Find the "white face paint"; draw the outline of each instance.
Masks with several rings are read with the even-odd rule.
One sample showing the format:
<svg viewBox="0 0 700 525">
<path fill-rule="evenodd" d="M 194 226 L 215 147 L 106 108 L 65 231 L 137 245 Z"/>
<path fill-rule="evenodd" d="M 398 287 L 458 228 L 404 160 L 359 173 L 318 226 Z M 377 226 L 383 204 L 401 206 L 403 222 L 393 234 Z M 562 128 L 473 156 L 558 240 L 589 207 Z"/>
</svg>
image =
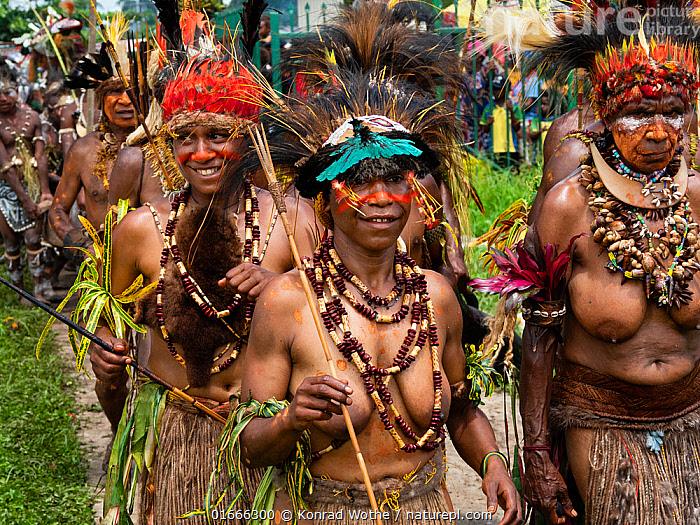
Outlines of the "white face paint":
<svg viewBox="0 0 700 525">
<path fill-rule="evenodd" d="M 641 116 L 637 115 L 627 115 L 619 117 L 613 122 L 614 126 L 621 131 L 628 133 L 632 133 L 642 126 L 648 126 L 653 124 L 658 119 L 665 125 L 670 127 L 676 131 L 680 132 L 684 119 L 684 115 L 680 114 L 671 116 L 667 116 L 662 114 L 656 114 L 652 115 Z"/>
</svg>

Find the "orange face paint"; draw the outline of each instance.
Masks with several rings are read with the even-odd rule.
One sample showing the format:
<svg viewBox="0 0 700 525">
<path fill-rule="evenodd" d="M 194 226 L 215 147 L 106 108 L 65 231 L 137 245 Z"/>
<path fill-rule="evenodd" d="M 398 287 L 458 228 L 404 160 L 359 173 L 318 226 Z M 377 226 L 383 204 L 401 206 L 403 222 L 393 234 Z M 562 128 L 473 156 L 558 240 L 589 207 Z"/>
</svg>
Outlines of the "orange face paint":
<svg viewBox="0 0 700 525">
<path fill-rule="evenodd" d="M 199 162 L 205 162 L 216 157 L 220 157 L 226 160 L 240 160 L 240 155 L 234 151 L 225 149 L 219 152 L 205 151 L 200 150 L 194 153 L 185 153 L 177 156 L 178 162 L 183 166 L 189 159 Z"/>
<path fill-rule="evenodd" d="M 411 192 L 400 194 L 394 194 L 383 191 L 365 195 L 358 195 L 352 204 L 358 206 L 367 203 L 372 203 L 383 200 L 400 203 L 410 203 L 413 197 L 413 193 Z M 339 203 L 337 211 L 339 214 L 352 208 L 356 209 L 348 202 L 348 198 Z"/>
</svg>

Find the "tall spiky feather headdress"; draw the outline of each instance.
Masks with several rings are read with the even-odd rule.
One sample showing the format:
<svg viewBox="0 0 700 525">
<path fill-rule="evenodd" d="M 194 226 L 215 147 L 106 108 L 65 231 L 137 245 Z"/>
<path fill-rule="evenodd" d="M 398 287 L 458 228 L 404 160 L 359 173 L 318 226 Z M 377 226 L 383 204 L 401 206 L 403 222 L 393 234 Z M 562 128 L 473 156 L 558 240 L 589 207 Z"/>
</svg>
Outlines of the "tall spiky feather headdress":
<svg viewBox="0 0 700 525">
<path fill-rule="evenodd" d="M 308 77 L 311 84 L 323 85 L 339 70 L 360 74 L 365 73 L 383 71 L 386 77 L 396 77 L 413 83 L 432 93 L 439 86 L 444 85 L 446 79 L 453 79 L 456 72 L 455 50 L 450 36 L 421 31 L 414 27 L 409 27 L 382 2 L 369 0 L 351 8 L 345 8 L 329 23 L 319 26 L 316 31 L 307 36 L 295 39 L 293 45 L 283 58 L 283 71 L 290 74 L 300 71 Z"/>
<path fill-rule="evenodd" d="M 336 79 L 336 85 L 330 88 L 321 96 L 309 99 L 295 98 L 265 114 L 266 123 L 271 126 L 270 149 L 276 167 L 296 181 L 297 187 L 302 195 L 310 198 L 329 191 L 334 181 L 355 184 L 381 173 L 412 171 L 419 177 L 428 173 L 452 179 L 463 178 L 464 163 L 460 146 L 461 132 L 453 113 L 441 102 L 417 94 L 418 87 L 393 79 L 388 80 L 367 74 L 340 73 Z M 358 148 L 373 148 L 376 153 L 361 153 L 354 159 L 341 160 L 350 140 L 356 140 Z M 329 140 L 342 125 L 349 129 L 344 134 L 348 140 Z M 380 148 L 389 148 L 380 153 Z M 386 116 L 385 123 L 379 121 Z"/>
<path fill-rule="evenodd" d="M 675 0 L 628 0 L 624 2 L 610 3 L 599 0 L 575 0 L 569 3 L 572 8 L 547 21 L 535 10 L 513 10 L 499 6 L 488 13 L 481 21 L 490 41 L 498 40 L 507 44 L 518 54 L 524 51 L 534 51 L 529 60 L 540 67 L 555 70 L 562 82 L 572 70 L 586 69 L 593 86 L 591 101 L 599 116 L 605 119 L 613 117 L 626 103 L 639 101 L 644 97 L 657 99 L 666 94 L 678 95 L 688 107 L 700 86 L 697 75 L 698 53 L 700 46 L 700 26 L 692 6 L 688 3 Z M 637 18 L 630 18 L 631 14 L 637 14 Z"/>
<path fill-rule="evenodd" d="M 117 70 L 107 50 L 107 45 L 102 45 L 99 53 L 87 54 L 78 61 L 73 71 L 67 77 L 64 84 L 69 89 L 96 89 L 97 99 L 101 100 L 106 93 L 114 89 L 119 89 L 122 85 L 117 75 Z M 121 12 L 117 12 L 106 24 L 106 35 L 102 35 L 104 41 L 109 41 L 114 44 L 118 59 L 123 71 L 129 72 L 129 63 L 126 46 L 120 41 L 128 29 L 128 23 Z"/>
</svg>

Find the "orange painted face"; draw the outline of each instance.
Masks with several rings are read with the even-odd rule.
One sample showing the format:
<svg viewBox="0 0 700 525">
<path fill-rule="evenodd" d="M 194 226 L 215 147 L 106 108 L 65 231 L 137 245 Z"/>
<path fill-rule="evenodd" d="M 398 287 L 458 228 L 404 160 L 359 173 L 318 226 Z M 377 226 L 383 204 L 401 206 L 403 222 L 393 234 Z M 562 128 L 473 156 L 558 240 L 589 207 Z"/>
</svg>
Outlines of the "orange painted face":
<svg viewBox="0 0 700 525">
<path fill-rule="evenodd" d="M 107 119 L 114 125 L 120 128 L 131 128 L 136 126 L 136 117 L 134 108 L 125 90 L 115 90 L 105 94 L 103 101 L 103 111 Z"/>
<path fill-rule="evenodd" d="M 394 246 L 410 215 L 412 196 L 412 189 L 404 172 L 375 177 L 366 183 L 353 185 L 351 189 L 354 195 L 351 203 L 345 194 L 336 191 L 331 193 L 330 209 L 333 219 L 335 234 L 340 230 L 358 246 L 365 246 L 370 249 L 381 249 Z"/>
<path fill-rule="evenodd" d="M 206 195 L 213 195 L 220 186 L 221 176 L 225 163 L 239 161 L 243 142 L 243 138 L 231 138 L 230 133 L 204 126 L 197 126 L 179 133 L 173 144 L 174 153 L 181 171 L 186 179 L 194 189 Z"/>
<path fill-rule="evenodd" d="M 665 168 L 672 159 L 678 144 L 686 111 L 684 104 L 678 96 L 667 95 L 660 100 L 644 99 L 638 103 L 629 103 L 619 112 L 611 122 L 606 122 L 612 134 L 615 143 L 627 166 L 635 171 L 643 173 L 651 173 Z"/>
</svg>

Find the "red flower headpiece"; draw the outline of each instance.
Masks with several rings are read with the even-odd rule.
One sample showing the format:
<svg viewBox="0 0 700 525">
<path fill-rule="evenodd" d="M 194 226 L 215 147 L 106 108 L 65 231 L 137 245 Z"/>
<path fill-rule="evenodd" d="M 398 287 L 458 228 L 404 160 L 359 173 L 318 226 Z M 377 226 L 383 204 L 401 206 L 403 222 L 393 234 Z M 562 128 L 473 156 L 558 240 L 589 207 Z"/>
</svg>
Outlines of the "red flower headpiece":
<svg viewBox="0 0 700 525">
<path fill-rule="evenodd" d="M 687 108 L 695 97 L 700 86 L 696 72 L 695 52 L 690 47 L 674 43 L 668 40 L 658 44 L 653 38 L 648 45 L 645 40 L 634 42 L 634 37 L 629 44 L 625 43 L 620 50 L 609 46 L 605 54 L 597 57 L 593 77 L 594 90 L 593 95 L 593 105 L 603 119 L 613 117 L 626 103 L 639 102 L 643 98 L 659 99 L 668 94 L 679 96 Z"/>
<path fill-rule="evenodd" d="M 203 114 L 214 114 L 225 117 L 232 117 L 238 120 L 257 121 L 262 101 L 263 88 L 250 71 L 232 58 L 223 59 L 194 57 L 182 66 L 175 77 L 166 88 L 162 105 L 164 111 L 163 118 L 166 123 L 175 117 L 186 117 L 195 120 Z"/>
</svg>

